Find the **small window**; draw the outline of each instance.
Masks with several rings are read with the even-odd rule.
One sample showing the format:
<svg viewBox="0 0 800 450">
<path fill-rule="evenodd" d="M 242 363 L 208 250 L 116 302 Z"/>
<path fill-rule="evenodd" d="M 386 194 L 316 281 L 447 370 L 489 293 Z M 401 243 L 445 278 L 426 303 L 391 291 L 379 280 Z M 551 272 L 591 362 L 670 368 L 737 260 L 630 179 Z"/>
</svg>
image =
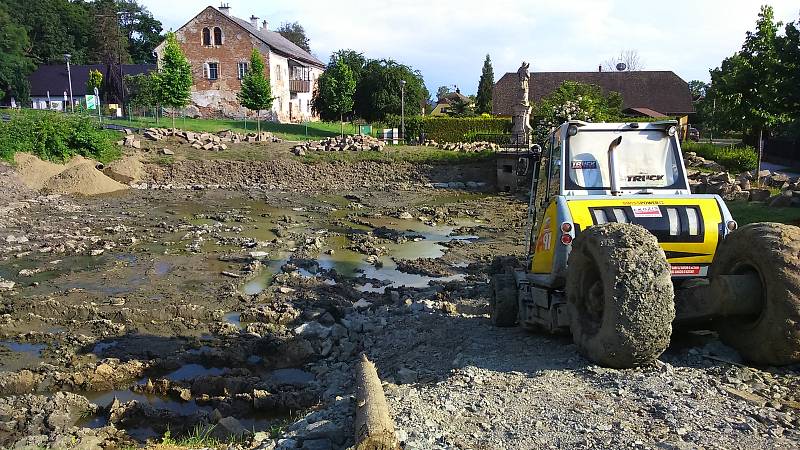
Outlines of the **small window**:
<svg viewBox="0 0 800 450">
<path fill-rule="evenodd" d="M 202 45 L 205 46 L 210 46 L 211 44 L 211 32 L 209 28 L 204 28 L 202 32 Z"/>
<path fill-rule="evenodd" d="M 247 72 L 248 68 L 248 63 L 244 62 L 239 62 L 238 65 L 238 78 L 242 80 L 245 76 Z"/>
<path fill-rule="evenodd" d="M 217 27 L 214 27 L 214 45 L 219 46 L 223 45 L 222 44 L 222 32 L 221 28 Z"/>
<path fill-rule="evenodd" d="M 213 80 L 217 80 L 219 75 L 219 67 L 218 63 L 214 62 L 215 63 L 208 63 L 208 79 Z"/>
<path fill-rule="evenodd" d="M 281 69 L 280 65 L 276 65 L 275 67 L 276 71 L 276 81 L 281 81 Z"/>
</svg>

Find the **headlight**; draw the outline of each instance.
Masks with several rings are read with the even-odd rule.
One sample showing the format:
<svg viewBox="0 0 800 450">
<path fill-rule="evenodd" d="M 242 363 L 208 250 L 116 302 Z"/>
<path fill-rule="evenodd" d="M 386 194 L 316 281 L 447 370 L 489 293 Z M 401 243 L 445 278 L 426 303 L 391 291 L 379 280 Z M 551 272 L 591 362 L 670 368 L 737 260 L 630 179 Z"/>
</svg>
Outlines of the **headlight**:
<svg viewBox="0 0 800 450">
<path fill-rule="evenodd" d="M 675 136 L 677 130 L 675 126 L 671 126 L 667 131 L 667 132 L 670 137 Z"/>
</svg>

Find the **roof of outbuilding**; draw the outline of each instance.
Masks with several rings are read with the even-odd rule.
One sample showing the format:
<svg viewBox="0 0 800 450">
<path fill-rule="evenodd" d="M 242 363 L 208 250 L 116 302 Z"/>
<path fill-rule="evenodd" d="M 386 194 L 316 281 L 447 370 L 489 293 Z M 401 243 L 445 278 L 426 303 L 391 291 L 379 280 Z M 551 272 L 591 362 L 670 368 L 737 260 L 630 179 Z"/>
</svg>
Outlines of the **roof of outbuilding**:
<svg viewBox="0 0 800 450">
<path fill-rule="evenodd" d="M 622 95 L 624 109 L 644 108 L 670 115 L 687 115 L 695 112 L 688 84 L 672 71 L 632 71 L 628 72 L 532 72 L 529 84 L 529 99 L 533 104 L 555 91 L 564 81 L 573 81 L 596 85 L 606 92 L 614 91 Z M 493 96 L 493 113 L 501 115 L 512 115 L 512 107 L 516 100 L 518 80 L 517 72 L 507 73 L 495 84 Z"/>
<path fill-rule="evenodd" d="M 40 65 L 28 78 L 31 89 L 31 96 L 38 97 L 46 97 L 49 90 L 51 98 L 58 99 L 62 97 L 65 92 L 69 93 L 69 78 L 65 64 L 57 65 Z M 82 96 L 87 94 L 87 83 L 90 70 L 98 70 L 103 74 L 104 80 L 108 78 L 108 70 L 119 70 L 119 66 L 97 65 L 70 65 L 70 71 L 72 83 L 73 96 Z M 132 64 L 122 66 L 123 75 L 134 75 L 156 71 L 156 64 Z"/>
</svg>

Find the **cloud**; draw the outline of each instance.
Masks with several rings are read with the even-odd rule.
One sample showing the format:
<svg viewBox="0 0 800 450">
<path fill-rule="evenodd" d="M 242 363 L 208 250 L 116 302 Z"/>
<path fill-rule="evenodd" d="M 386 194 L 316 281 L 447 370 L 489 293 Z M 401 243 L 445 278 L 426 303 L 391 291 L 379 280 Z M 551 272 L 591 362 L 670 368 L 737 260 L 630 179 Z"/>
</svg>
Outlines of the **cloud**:
<svg viewBox="0 0 800 450">
<path fill-rule="evenodd" d="M 421 71 L 431 93 L 440 85 L 457 85 L 466 93 L 475 93 L 485 54 L 491 54 L 496 78 L 507 72 L 516 70 L 522 60 L 530 61 L 534 71 L 590 71 L 624 49 L 637 49 L 646 70 L 672 70 L 686 80 L 708 78 L 708 70 L 719 65 L 721 60 L 740 48 L 746 32 L 754 27 L 761 2 L 749 0 L 676 0 L 668 4 L 647 3 L 618 0 L 387 0 L 373 4 L 354 1 L 307 0 L 303 2 L 265 2 L 258 0 L 223 0 L 232 7 L 232 14 L 246 18 L 253 14 L 269 21 L 271 29 L 284 22 L 298 21 L 303 25 L 310 39 L 313 52 L 326 62 L 332 51 L 344 48 L 355 49 L 372 58 L 392 58 Z M 207 3 L 188 0 L 139 0 L 169 29 L 176 29 L 205 7 Z M 778 20 L 791 21 L 800 18 L 800 9 L 795 0 L 771 0 Z"/>
</svg>

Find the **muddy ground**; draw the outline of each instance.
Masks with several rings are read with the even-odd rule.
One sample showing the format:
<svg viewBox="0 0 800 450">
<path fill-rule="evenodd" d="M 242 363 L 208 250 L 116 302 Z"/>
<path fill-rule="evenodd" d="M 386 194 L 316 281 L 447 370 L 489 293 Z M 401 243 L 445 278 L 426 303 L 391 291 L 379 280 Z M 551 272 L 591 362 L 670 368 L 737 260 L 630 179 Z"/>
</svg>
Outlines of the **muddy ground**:
<svg viewBox="0 0 800 450">
<path fill-rule="evenodd" d="M 254 170 L 251 162 L 183 162 L 148 166 L 151 178 L 146 186 L 99 197 L 44 196 L 16 187 L 0 206 L 0 388 L 0 447 L 122 448 L 160 440 L 168 430 L 173 437 L 196 435 L 200 429 L 242 448 L 345 448 L 352 444 L 352 368 L 362 350 L 376 361 L 405 448 L 797 448 L 800 442 L 800 368 L 749 367 L 709 331 L 675 333 L 672 346 L 654 367 L 623 371 L 599 368 L 579 356 L 569 338 L 491 327 L 488 317 L 488 271 L 494 256 L 523 253 L 526 197 L 486 193 L 493 167 L 410 167 L 406 164 L 362 163 L 321 166 L 302 172 L 302 163 L 286 158 Z M 441 189 L 449 181 L 465 188 Z M 244 176 L 239 165 L 252 167 Z M 369 179 L 365 188 L 358 173 Z"/>
</svg>

